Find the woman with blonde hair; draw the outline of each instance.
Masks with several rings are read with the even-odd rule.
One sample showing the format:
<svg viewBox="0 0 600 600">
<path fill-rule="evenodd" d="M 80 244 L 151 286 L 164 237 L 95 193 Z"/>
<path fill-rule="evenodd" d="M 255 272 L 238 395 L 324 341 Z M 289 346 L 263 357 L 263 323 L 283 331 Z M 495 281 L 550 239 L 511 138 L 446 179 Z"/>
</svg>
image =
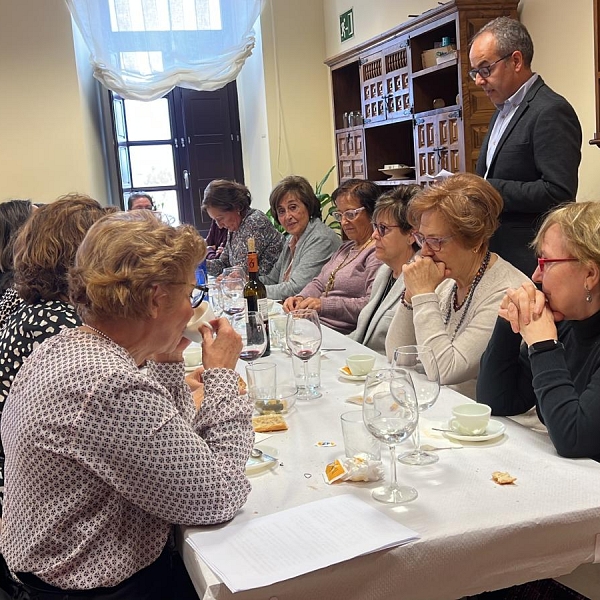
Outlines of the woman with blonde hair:
<svg viewBox="0 0 600 600">
<path fill-rule="evenodd" d="M 559 455 L 571 458 L 589 457 L 600 461 L 600 402 L 600 278 L 600 204 L 592 201 L 561 206 L 548 214 L 532 244 L 538 256 L 538 266 L 532 277 L 534 283 L 541 284 L 541 292 L 531 281 L 507 291 L 500 306 L 499 316 L 490 343 L 482 359 L 480 377 L 477 385 L 478 395 L 498 415 L 520 415 L 535 406 L 539 417 L 547 427 L 549 435 Z"/>
<path fill-rule="evenodd" d="M 137 600 L 187 599 L 196 597 L 181 562 L 172 550 L 171 538 L 174 524 L 207 525 L 230 520 L 244 503 L 251 488 L 244 471 L 254 438 L 251 422 L 252 404 L 238 393 L 238 379 L 234 370 L 242 343 L 225 318 L 216 320 L 203 329 L 204 399 L 197 412 L 184 376 L 183 351 L 190 343 L 182 335 L 193 312 L 191 301 L 195 288 L 195 267 L 206 255 L 206 244 L 192 226 L 171 227 L 146 210 L 110 214 L 93 226 L 79 248 L 70 279 L 70 296 L 85 325 L 65 330 L 40 345 L 23 365 L 13 384 L 1 426 L 6 452 L 6 498 L 0 546 L 7 563 L 33 597 L 43 600 L 57 597 Z"/>
<path fill-rule="evenodd" d="M 386 339 L 387 357 L 392 360 L 395 347 L 413 344 L 430 346 L 438 363 L 441 383 L 453 387 L 467 396 L 474 397 L 480 358 L 487 345 L 496 320 L 498 306 L 508 287 L 520 285 L 529 278 L 497 255 L 489 251 L 489 240 L 498 226 L 503 203 L 499 193 L 485 180 L 473 174 L 457 174 L 424 190 L 409 203 L 408 218 L 415 229 L 414 237 L 421 250 L 414 260 L 402 267 L 405 288 Z"/>
</svg>

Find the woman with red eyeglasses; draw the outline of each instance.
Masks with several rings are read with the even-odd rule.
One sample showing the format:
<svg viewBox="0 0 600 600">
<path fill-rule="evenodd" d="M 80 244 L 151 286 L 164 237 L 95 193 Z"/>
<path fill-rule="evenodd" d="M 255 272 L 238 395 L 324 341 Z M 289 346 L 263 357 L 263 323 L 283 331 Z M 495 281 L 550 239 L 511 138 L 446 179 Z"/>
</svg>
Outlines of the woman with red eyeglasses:
<svg viewBox="0 0 600 600">
<path fill-rule="evenodd" d="M 538 253 L 538 265 L 532 280 L 541 286 L 541 291 L 529 282 L 516 289 L 509 289 L 501 303 L 498 320 L 488 348 L 483 356 L 477 388 L 478 396 L 492 407 L 493 414 L 509 416 L 522 414 L 535 406 L 538 415 L 545 425 L 559 455 L 571 458 L 587 457 L 600 461 L 600 401 L 600 272 L 600 204 L 593 202 L 571 203 L 555 210 L 546 217 L 532 245 Z"/>
<path fill-rule="evenodd" d="M 405 287 L 386 339 L 386 354 L 391 361 L 396 347 L 415 344 L 430 346 L 438 364 L 441 384 L 451 386 L 462 394 L 474 398 L 480 359 L 487 345 L 496 321 L 498 306 L 509 286 L 517 287 L 528 280 L 527 276 L 496 254 L 489 251 L 489 240 L 497 228 L 503 204 L 501 196 L 488 182 L 478 176 L 467 173 L 455 175 L 426 189 L 411 200 L 408 210 L 408 219 L 415 229 L 412 236 L 421 248 L 420 254 L 402 268 Z"/>
</svg>

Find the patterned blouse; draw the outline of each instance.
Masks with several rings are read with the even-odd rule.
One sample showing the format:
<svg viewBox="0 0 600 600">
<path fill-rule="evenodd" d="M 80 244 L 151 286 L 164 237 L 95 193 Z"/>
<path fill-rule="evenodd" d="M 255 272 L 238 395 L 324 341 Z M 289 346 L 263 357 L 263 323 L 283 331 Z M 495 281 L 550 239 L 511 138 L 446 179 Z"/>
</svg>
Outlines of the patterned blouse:
<svg viewBox="0 0 600 600">
<path fill-rule="evenodd" d="M 237 373 L 227 369 L 211 369 L 204 372 L 205 396 L 200 411 L 196 413 L 190 391 L 184 380 L 184 363 L 149 363 L 146 372 L 139 370 L 129 352 L 113 342 L 78 329 L 67 329 L 45 342 L 26 361 L 15 380 L 3 415 L 2 430 L 6 452 L 6 491 L 0 549 L 12 571 L 31 573 L 50 584 L 65 589 L 84 589 L 117 585 L 156 560 L 165 546 L 173 524 L 206 525 L 230 520 L 245 502 L 251 488 L 244 472 L 254 438 L 251 422 L 252 405 L 246 395 L 239 396 Z"/>
<path fill-rule="evenodd" d="M 259 264 L 259 275 L 266 275 L 271 271 L 283 249 L 284 241 L 283 235 L 277 231 L 266 215 L 257 209 L 250 209 L 242 221 L 237 231 L 229 232 L 227 242 L 222 253 L 218 259 L 207 260 L 207 271 L 209 275 L 217 276 L 227 267 L 241 265 L 245 270 L 247 267 L 247 239 L 254 236 Z"/>
<path fill-rule="evenodd" d="M 82 324 L 81 320 L 71 305 L 58 300 L 44 301 L 31 305 L 19 298 L 19 303 L 7 317 L 0 332 L 0 419 L 4 405 L 14 379 L 26 358 L 46 339 L 55 335 L 62 329 L 76 327 Z M 0 442 L 0 516 L 2 512 L 2 503 L 4 486 L 4 452 L 2 439 Z"/>
<path fill-rule="evenodd" d="M 3 326 L 7 318 L 15 311 L 21 300 L 15 288 L 14 287 L 10 287 L 5 290 L 0 299 L 0 327 Z"/>
</svg>

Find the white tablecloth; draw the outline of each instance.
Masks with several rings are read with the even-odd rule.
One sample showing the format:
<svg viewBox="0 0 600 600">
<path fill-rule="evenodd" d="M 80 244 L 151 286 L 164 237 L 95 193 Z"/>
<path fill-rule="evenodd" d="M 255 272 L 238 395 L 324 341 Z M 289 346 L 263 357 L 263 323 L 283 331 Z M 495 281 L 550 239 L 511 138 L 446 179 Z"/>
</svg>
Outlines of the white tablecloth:
<svg viewBox="0 0 600 600">
<path fill-rule="evenodd" d="M 245 506 L 234 519 L 236 523 L 341 493 L 352 493 L 421 534 L 421 539 L 407 545 L 362 557 L 274 585 L 234 595 L 241 600 L 304 600 L 320 598 L 347 600 L 389 599 L 418 600 L 451 599 L 547 577 L 569 573 L 582 563 L 600 562 L 600 545 L 596 551 L 600 522 L 600 465 L 594 461 L 559 458 L 546 434 L 532 431 L 505 418 L 506 434 L 497 440 L 463 445 L 459 448 L 438 450 L 441 459 L 435 465 L 420 467 L 398 465 L 398 482 L 413 485 L 420 494 L 414 502 L 396 507 L 381 504 L 371 499 L 371 490 L 381 483 L 345 483 L 328 486 L 322 476 L 325 465 L 344 453 L 339 417 L 343 411 L 361 408 L 346 401 L 348 397 L 362 393 L 362 384 L 344 382 L 337 371 L 349 353 L 372 352 L 325 327 L 323 347 L 345 347 L 347 352 L 331 352 L 322 357 L 323 398 L 298 404 L 287 418 L 289 431 L 274 435 L 260 444 L 277 450 L 282 466 L 252 478 L 253 489 Z M 180 545 L 184 560 L 200 597 L 205 600 L 231 598 L 232 594 L 199 559 L 184 539 L 195 529 L 182 527 Z M 457 393 L 444 388 L 435 406 L 423 416 L 432 419 L 448 419 L 453 405 L 468 401 Z M 500 486 L 491 481 L 492 471 L 507 471 L 517 478 L 516 485 Z M 291 379 L 291 359 L 275 351 L 269 359 L 277 361 L 280 373 L 288 372 Z M 388 452 L 382 452 L 386 476 L 390 477 Z M 336 441 L 336 447 L 316 447 L 317 441 Z M 377 366 L 386 366 L 385 358 L 378 355 Z M 398 451 L 411 448 L 408 441 Z"/>
</svg>

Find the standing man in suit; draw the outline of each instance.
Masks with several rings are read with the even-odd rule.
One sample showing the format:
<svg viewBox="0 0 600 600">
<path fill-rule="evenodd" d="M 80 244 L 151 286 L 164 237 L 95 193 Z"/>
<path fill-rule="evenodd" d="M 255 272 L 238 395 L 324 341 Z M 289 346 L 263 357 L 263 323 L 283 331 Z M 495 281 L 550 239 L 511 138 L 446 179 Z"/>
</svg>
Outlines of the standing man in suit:
<svg viewBox="0 0 600 600">
<path fill-rule="evenodd" d="M 482 146 L 476 168 L 476 173 L 487 179 L 501 194 L 504 202 L 501 224 L 491 241 L 490 248 L 526 274 L 531 275 L 536 267 L 535 255 L 529 247 L 541 216 L 558 204 L 575 200 L 578 184 L 578 170 L 581 158 L 582 133 L 578 118 L 567 100 L 550 89 L 538 74 L 532 72 L 533 43 L 528 31 L 519 21 L 506 17 L 499 17 L 488 23 L 476 34 L 471 42 L 469 55 L 471 67 L 470 76 L 484 91 L 497 108 Z"/>
</svg>

